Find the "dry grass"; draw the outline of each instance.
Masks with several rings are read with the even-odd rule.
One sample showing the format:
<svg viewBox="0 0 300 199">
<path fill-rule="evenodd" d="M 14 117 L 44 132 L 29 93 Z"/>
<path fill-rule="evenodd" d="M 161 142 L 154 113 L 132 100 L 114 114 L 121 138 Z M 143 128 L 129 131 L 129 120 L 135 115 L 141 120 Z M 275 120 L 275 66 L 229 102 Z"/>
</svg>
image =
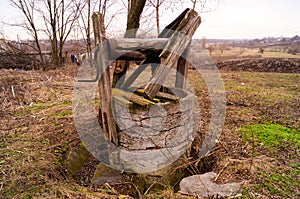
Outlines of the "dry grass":
<svg viewBox="0 0 300 199">
<path fill-rule="evenodd" d="M 71 97 L 74 77 L 76 73 L 76 66 L 67 66 L 62 69 L 44 72 L 40 71 L 16 71 L 0 70 L 0 98 L 1 102 L 0 117 L 0 198 L 130 198 L 120 192 L 116 193 L 107 188 L 94 190 L 81 186 L 68 176 L 65 170 L 64 161 L 67 152 L 78 143 L 78 137 L 73 124 L 71 109 Z M 274 198 L 287 197 L 297 198 L 299 191 L 299 169 L 299 151 L 291 145 L 284 148 L 280 146 L 274 151 L 270 151 L 265 145 L 254 145 L 255 140 L 249 141 L 243 139 L 244 132 L 240 129 L 246 125 L 270 122 L 277 123 L 299 131 L 300 105 L 300 74 L 233 72 L 222 72 L 227 94 L 227 116 L 221 139 L 213 152 L 204 160 L 183 162 L 182 167 L 191 174 L 197 174 L 207 170 L 212 170 L 219 174 L 217 182 L 223 182 L 245 181 L 243 192 L 243 198 Z M 205 131 L 209 122 L 210 103 L 206 88 L 201 76 L 194 71 L 190 71 L 189 80 L 199 98 L 200 107 L 203 112 L 200 131 Z M 184 196 L 174 193 L 175 187 L 165 184 L 163 190 L 154 192 L 149 190 L 145 197 L 152 198 L 180 198 Z M 286 191 L 284 186 L 276 179 L 281 179 L 286 183 L 290 183 L 292 192 Z M 295 177 L 294 183 L 288 181 L 289 178 L 278 178 L 285 175 Z M 271 179 L 267 176 L 275 176 Z"/>
<path fill-rule="evenodd" d="M 41 198 L 95 198 L 84 192 L 76 190 L 83 189 L 70 180 L 64 171 L 63 162 L 66 152 L 72 147 L 73 141 L 79 139 L 73 125 L 71 107 L 71 96 L 73 84 L 73 79 L 76 69 L 72 65 L 61 70 L 44 72 L 40 71 L 17 71 L 1 70 L 0 87 L 2 89 L 0 97 L 1 101 L 1 117 L 0 124 L 1 128 L 0 139 L 0 143 L 1 147 L 0 152 L 0 198 L 30 198 L 34 197 Z"/>
</svg>

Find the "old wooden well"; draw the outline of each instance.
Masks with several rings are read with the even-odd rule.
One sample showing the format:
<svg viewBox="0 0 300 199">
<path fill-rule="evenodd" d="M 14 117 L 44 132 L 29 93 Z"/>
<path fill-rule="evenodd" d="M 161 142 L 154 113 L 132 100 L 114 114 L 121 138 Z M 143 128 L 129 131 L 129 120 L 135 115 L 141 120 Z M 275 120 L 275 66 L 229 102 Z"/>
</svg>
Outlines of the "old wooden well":
<svg viewBox="0 0 300 199">
<path fill-rule="evenodd" d="M 182 14 L 163 30 L 157 39 L 115 39 L 105 40 L 105 32 L 103 26 L 103 20 L 99 14 L 94 14 L 93 19 L 95 35 L 95 40 L 98 44 L 98 49 L 95 53 L 95 62 L 100 72 L 101 76 L 99 82 L 101 106 L 101 117 L 102 125 L 106 138 L 121 149 L 115 158 L 111 154 L 112 162 L 122 161 L 127 164 L 136 164 L 135 160 L 151 165 L 151 161 L 155 161 L 158 166 L 167 161 L 176 160 L 187 148 L 191 141 L 193 136 L 193 132 L 196 132 L 199 113 L 196 108 L 198 102 L 193 94 L 185 88 L 188 67 L 188 63 L 185 59 L 189 52 L 190 43 L 193 35 L 201 22 L 198 13 L 191 9 L 186 9 Z M 113 70 L 107 67 L 109 60 L 115 60 L 138 61 L 140 63 L 130 76 L 122 79 L 120 73 L 124 76 L 128 67 L 123 67 Z M 132 84 L 146 67 L 151 65 L 152 71 L 152 75 L 149 82 L 143 87 L 133 88 Z M 172 69 L 177 71 L 174 86 L 166 88 L 162 87 L 167 77 Z M 157 156 L 157 150 L 165 155 Z M 142 172 L 143 166 L 141 168 L 134 171 Z M 117 89 L 116 82 L 121 82 Z"/>
</svg>

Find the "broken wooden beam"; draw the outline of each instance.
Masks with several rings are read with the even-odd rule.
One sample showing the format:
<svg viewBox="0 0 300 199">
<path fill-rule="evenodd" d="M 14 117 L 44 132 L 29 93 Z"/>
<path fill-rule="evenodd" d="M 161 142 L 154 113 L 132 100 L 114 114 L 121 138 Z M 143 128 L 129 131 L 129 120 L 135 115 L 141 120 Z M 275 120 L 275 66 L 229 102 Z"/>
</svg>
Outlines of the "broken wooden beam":
<svg viewBox="0 0 300 199">
<path fill-rule="evenodd" d="M 95 54 L 96 61 L 96 65 L 101 75 L 98 83 L 99 87 L 101 104 L 101 114 L 102 118 L 103 130 L 107 139 L 111 140 L 113 143 L 118 144 L 118 138 L 117 134 L 116 123 L 113 117 L 112 108 L 111 110 L 112 105 L 111 98 L 111 88 L 110 73 L 108 57 L 108 49 L 107 42 L 104 42 L 105 38 L 105 30 L 103 15 L 97 12 L 92 15 L 93 25 L 95 36 L 95 41 L 97 45 L 97 50 Z"/>
<path fill-rule="evenodd" d="M 143 107 L 149 107 L 155 104 L 155 102 L 149 100 L 144 98 L 143 96 L 140 96 L 134 93 L 128 92 L 120 89 L 114 88 L 113 91 L 113 96 L 119 96 L 123 97 L 133 103 L 139 105 Z"/>
<path fill-rule="evenodd" d="M 120 95 L 113 94 L 112 98 L 116 101 L 117 101 L 121 103 L 129 106 L 130 108 L 133 104 L 133 103 L 126 99 L 124 96 Z"/>
<path fill-rule="evenodd" d="M 184 89 L 186 84 L 187 75 L 189 66 L 189 64 L 186 60 L 190 53 L 190 48 L 191 42 L 190 42 L 180 58 L 179 59 L 177 63 L 177 70 L 175 83 L 175 87 Z"/>
<path fill-rule="evenodd" d="M 156 101 L 160 99 L 162 99 L 170 101 L 179 102 L 179 98 L 174 95 L 167 93 L 162 92 L 158 92 L 155 97 L 159 98 L 157 99 L 155 98 L 152 99 L 154 100 L 156 99 Z M 137 89 L 135 92 L 140 95 L 144 95 L 145 93 L 144 89 Z"/>
<path fill-rule="evenodd" d="M 162 62 L 155 72 L 150 81 L 145 88 L 145 92 L 147 96 L 151 99 L 156 95 L 171 69 L 175 67 L 179 58 L 187 47 L 193 35 L 200 24 L 201 23 L 201 19 L 197 12 L 193 10 L 189 10 L 186 14 L 184 18 L 179 25 L 165 46 L 160 56 L 162 58 Z"/>
<path fill-rule="evenodd" d="M 179 16 L 163 29 L 163 30 L 158 36 L 158 38 L 170 38 L 183 19 L 188 11 L 191 9 L 188 8 L 184 10 Z"/>
<path fill-rule="evenodd" d="M 143 49 L 152 49 L 150 48 L 157 49 L 162 49 L 165 45 L 168 42 L 169 38 L 164 38 L 146 39 L 128 38 L 122 38 L 118 39 L 115 39 L 116 43 L 116 49 L 120 50 Z"/>
</svg>

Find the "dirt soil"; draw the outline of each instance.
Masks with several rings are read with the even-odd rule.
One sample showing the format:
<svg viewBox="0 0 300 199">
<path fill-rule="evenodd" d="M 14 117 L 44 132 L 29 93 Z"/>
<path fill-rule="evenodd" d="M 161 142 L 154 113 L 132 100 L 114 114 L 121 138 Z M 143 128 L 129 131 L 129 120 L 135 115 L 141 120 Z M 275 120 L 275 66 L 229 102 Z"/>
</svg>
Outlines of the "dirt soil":
<svg viewBox="0 0 300 199">
<path fill-rule="evenodd" d="M 276 58 L 262 58 L 258 59 L 243 59 L 231 61 L 227 61 L 217 62 L 217 65 L 219 69 L 229 71 L 243 71 L 264 72 L 269 72 L 290 73 L 300 73 L 300 59 L 296 59 Z"/>
</svg>

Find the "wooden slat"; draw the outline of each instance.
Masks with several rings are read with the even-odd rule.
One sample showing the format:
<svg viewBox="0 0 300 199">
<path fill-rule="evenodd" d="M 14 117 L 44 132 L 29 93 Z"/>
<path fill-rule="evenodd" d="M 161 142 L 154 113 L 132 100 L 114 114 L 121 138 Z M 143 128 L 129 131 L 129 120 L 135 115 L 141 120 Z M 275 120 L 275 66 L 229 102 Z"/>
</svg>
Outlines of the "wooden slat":
<svg viewBox="0 0 300 199">
<path fill-rule="evenodd" d="M 159 99 L 163 99 L 167 100 L 172 101 L 178 102 L 179 100 L 179 98 L 173 95 L 168 93 L 158 92 L 155 97 L 160 98 L 158 99 L 154 98 L 152 99 L 158 101 L 159 103 Z M 144 95 L 145 93 L 144 89 L 137 89 L 135 92 L 140 95 Z"/>
<path fill-rule="evenodd" d="M 113 98 L 114 100 L 126 105 L 130 106 L 129 107 L 133 105 L 133 103 L 128 100 L 124 97 L 119 95 L 113 95 Z"/>
<path fill-rule="evenodd" d="M 100 78 L 98 83 L 99 85 L 101 105 L 101 112 L 103 128 L 106 137 L 110 140 L 116 144 L 118 144 L 118 139 L 116 125 L 113 115 L 111 107 L 112 102 L 111 101 L 111 90 L 110 71 L 108 65 L 109 65 L 108 58 L 108 47 L 106 42 L 102 42 L 105 40 L 105 29 L 103 16 L 99 13 L 94 13 L 92 16 L 94 30 L 95 36 L 95 41 L 97 42 L 98 48 L 96 55 L 95 54 L 96 60 L 96 64 L 99 70 L 100 74 L 103 74 Z"/>
<path fill-rule="evenodd" d="M 133 103 L 144 107 L 149 107 L 154 104 L 156 103 L 151 101 L 150 100 L 146 99 L 142 96 L 137 95 L 137 94 L 125 91 L 115 88 L 113 90 L 113 96 L 121 96 Z"/>
<path fill-rule="evenodd" d="M 158 38 L 170 38 L 174 32 L 180 24 L 183 19 L 186 15 L 187 13 L 190 9 L 188 8 L 182 12 L 179 16 L 163 29 L 163 30 L 158 36 Z"/>
<path fill-rule="evenodd" d="M 119 50 L 123 50 L 140 49 L 152 49 L 150 48 L 157 49 L 162 49 L 168 41 L 170 39 L 166 38 L 145 39 L 129 38 L 122 38 L 118 39 L 115 39 L 116 41 L 118 51 Z"/>
<path fill-rule="evenodd" d="M 186 14 L 184 18 L 164 48 L 160 56 L 162 59 L 162 63 L 157 69 L 151 79 L 149 83 L 146 85 L 145 90 L 146 95 L 151 99 L 157 94 L 161 86 L 164 82 L 167 76 L 171 69 L 175 67 L 180 56 L 186 48 L 190 41 L 193 35 L 200 24 L 201 20 L 197 12 L 193 10 L 189 10 Z"/>
<path fill-rule="evenodd" d="M 156 96 L 156 97 L 167 100 L 178 102 L 179 100 L 179 98 L 175 96 L 168 93 L 158 92 Z"/>
</svg>

